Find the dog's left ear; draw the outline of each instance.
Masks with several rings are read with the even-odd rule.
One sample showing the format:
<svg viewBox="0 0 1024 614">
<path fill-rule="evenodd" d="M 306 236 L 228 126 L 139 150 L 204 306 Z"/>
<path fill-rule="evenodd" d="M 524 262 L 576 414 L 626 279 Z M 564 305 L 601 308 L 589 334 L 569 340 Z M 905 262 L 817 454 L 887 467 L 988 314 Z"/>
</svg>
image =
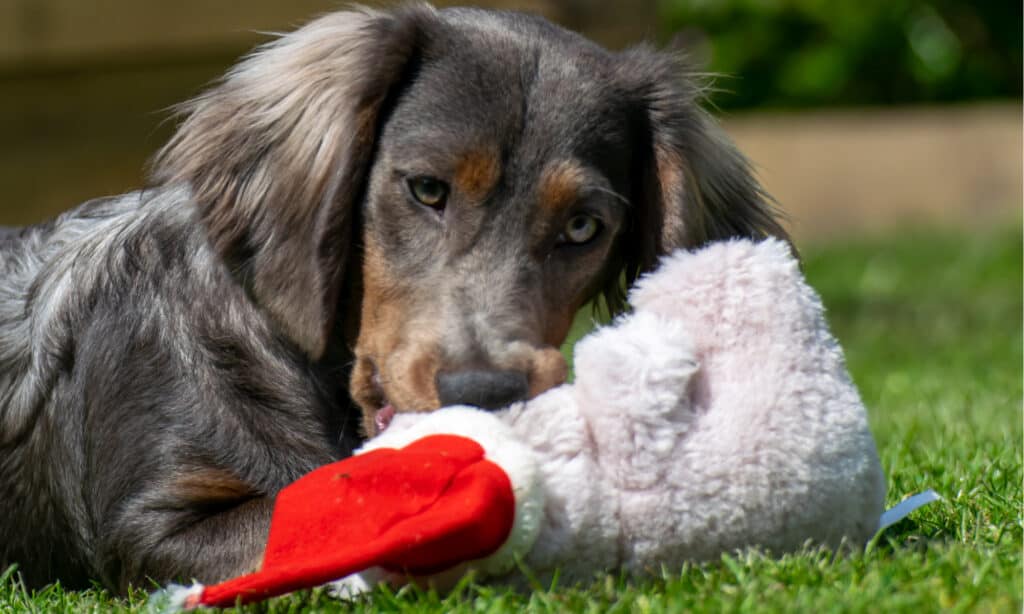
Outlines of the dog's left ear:
<svg viewBox="0 0 1024 614">
<path fill-rule="evenodd" d="M 415 6 L 389 13 L 366 10 L 332 13 L 257 49 L 208 92 L 178 109 L 184 120 L 174 137 L 157 155 L 151 168 L 155 183 L 188 186 L 212 244 L 248 292 L 273 317 L 291 339 L 315 360 L 323 354 L 334 320 L 350 246 L 353 221 L 372 156 L 381 109 L 414 64 L 427 24 L 436 18 L 429 6 Z"/>
<path fill-rule="evenodd" d="M 700 107 L 704 92 L 700 77 L 694 74 L 682 56 L 642 46 L 622 52 L 619 57 L 619 79 L 625 97 L 633 101 L 635 124 L 639 139 L 635 174 L 639 179 L 633 199 L 634 208 L 633 223 L 626 238 L 626 273 L 629 280 L 654 266 L 658 257 L 677 248 L 693 248 L 710 241 L 734 237 L 762 238 L 771 235 L 789 240 L 787 234 L 779 222 L 771 200 L 758 183 L 747 160 L 728 139 L 712 117 Z"/>
</svg>

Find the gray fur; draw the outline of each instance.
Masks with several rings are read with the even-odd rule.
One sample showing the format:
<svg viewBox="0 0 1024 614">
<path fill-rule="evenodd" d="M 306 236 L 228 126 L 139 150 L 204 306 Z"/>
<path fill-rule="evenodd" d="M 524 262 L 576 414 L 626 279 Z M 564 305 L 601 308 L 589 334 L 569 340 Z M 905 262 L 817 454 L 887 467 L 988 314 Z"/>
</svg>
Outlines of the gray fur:
<svg viewBox="0 0 1024 614">
<path fill-rule="evenodd" d="M 328 388 L 329 381 L 343 382 L 344 365 L 334 362 L 311 364 L 234 280 L 207 240 L 185 190 L 166 188 L 88 203 L 48 224 L 30 229 L 0 252 L 0 447 L 0 563 L 18 562 L 26 581 L 33 586 L 58 578 L 71 587 L 95 578 L 120 589 L 145 577 L 220 577 L 255 564 L 270 504 L 255 518 L 243 518 L 281 487 L 315 466 L 347 454 L 355 443 L 355 420 L 341 387 Z M 225 473 L 248 487 L 220 501 L 201 492 L 191 501 L 179 482 L 201 467 Z M 178 539 L 218 506 L 228 530 L 205 532 L 202 551 L 197 540 Z"/>
<path fill-rule="evenodd" d="M 465 369 L 503 370 L 528 379 L 532 394 L 559 381 L 558 346 L 574 309 L 603 290 L 615 302 L 623 270 L 631 281 L 665 251 L 727 236 L 783 234 L 746 163 L 698 106 L 700 90 L 672 57 L 643 48 L 616 55 L 536 17 L 512 13 L 414 6 L 391 13 L 334 13 L 257 50 L 207 93 L 182 107 L 182 127 L 155 160 L 148 190 L 89 202 L 53 221 L 0 236 L 0 568 L 15 562 L 31 587 L 58 579 L 72 588 L 97 580 L 118 590 L 150 578 L 213 581 L 248 571 L 259 563 L 275 493 L 307 470 L 350 453 L 380 404 L 389 398 L 399 411 L 436 409 L 433 375 Z M 468 153 L 498 160 L 494 183 L 473 197 L 455 194 L 441 214 L 412 203 L 396 172 L 411 171 L 449 178 L 456 159 Z M 569 164 L 581 190 L 564 210 L 542 199 L 537 186 L 561 164 Z M 605 230 L 588 244 L 565 248 L 556 240 L 567 216 L 584 210 L 600 217 Z M 414 382 L 427 387 L 402 405 L 397 390 Z M 382 322 L 374 319 L 395 304 L 407 310 Z"/>
</svg>

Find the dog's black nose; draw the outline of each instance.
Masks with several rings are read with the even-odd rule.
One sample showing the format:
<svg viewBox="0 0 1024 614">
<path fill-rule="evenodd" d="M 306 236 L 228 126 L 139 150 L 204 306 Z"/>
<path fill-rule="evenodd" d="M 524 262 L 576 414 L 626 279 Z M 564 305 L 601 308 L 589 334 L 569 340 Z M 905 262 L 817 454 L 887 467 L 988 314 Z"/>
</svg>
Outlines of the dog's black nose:
<svg viewBox="0 0 1024 614">
<path fill-rule="evenodd" d="M 439 373 L 436 378 L 437 393 L 442 406 L 457 405 L 467 405 L 487 409 L 498 409 L 503 408 L 514 402 L 525 399 L 528 395 L 529 385 L 525 374 L 517 371 L 503 370 L 468 370 L 455 372 Z"/>
</svg>

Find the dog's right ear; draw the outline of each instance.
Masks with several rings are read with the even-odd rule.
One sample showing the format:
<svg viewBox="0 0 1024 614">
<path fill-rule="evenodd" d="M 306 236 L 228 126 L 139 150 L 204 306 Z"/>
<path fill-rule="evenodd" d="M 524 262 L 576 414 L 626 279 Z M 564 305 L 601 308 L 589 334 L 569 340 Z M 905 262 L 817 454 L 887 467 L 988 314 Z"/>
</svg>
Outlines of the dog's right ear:
<svg viewBox="0 0 1024 614">
<path fill-rule="evenodd" d="M 637 190 L 633 197 L 633 224 L 629 231 L 624 268 L 628 282 L 655 266 L 659 257 L 679 248 L 691 249 L 712 241 L 740 237 L 759 239 L 771 236 L 789 239 L 772 200 L 757 182 L 750 164 L 701 105 L 704 93 L 703 80 L 678 52 L 659 52 L 647 46 L 639 46 L 619 54 L 619 75 L 624 89 L 622 98 L 633 101 L 638 138 L 636 164 Z"/>
<path fill-rule="evenodd" d="M 417 6 L 390 13 L 364 11 L 332 13 L 261 47 L 231 70 L 219 84 L 177 110 L 184 119 L 178 131 L 152 162 L 152 178 L 156 183 L 187 185 L 213 245 L 250 294 L 310 357 L 322 356 L 335 317 L 340 287 L 348 262 L 354 211 L 363 192 L 366 173 L 370 166 L 381 109 L 414 64 L 428 23 L 436 18 L 432 8 Z"/>
</svg>

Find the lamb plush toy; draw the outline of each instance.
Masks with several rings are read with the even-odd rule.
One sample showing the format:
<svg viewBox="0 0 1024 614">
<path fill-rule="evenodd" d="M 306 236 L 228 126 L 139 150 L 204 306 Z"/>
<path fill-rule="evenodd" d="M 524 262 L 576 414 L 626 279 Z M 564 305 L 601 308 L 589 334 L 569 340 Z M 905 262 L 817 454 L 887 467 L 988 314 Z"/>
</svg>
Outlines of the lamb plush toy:
<svg viewBox="0 0 1024 614">
<path fill-rule="evenodd" d="M 348 576 L 340 586 L 356 588 L 382 580 L 401 582 L 414 575 L 444 584 L 471 569 L 492 582 L 515 582 L 522 566 L 543 579 L 558 570 L 565 581 L 587 580 L 606 569 L 642 573 L 756 546 L 779 554 L 812 545 L 863 544 L 877 531 L 885 493 L 884 479 L 861 400 L 845 368 L 841 349 L 829 332 L 818 296 L 805 282 L 787 244 L 771 239 L 760 242 L 733 241 L 672 255 L 631 291 L 632 313 L 584 338 L 575 348 L 575 381 L 498 413 L 456 406 L 428 414 L 401 414 L 355 457 L 315 470 L 280 493 L 261 571 L 219 585 L 178 590 L 177 602 L 187 607 L 251 601 Z"/>
</svg>

